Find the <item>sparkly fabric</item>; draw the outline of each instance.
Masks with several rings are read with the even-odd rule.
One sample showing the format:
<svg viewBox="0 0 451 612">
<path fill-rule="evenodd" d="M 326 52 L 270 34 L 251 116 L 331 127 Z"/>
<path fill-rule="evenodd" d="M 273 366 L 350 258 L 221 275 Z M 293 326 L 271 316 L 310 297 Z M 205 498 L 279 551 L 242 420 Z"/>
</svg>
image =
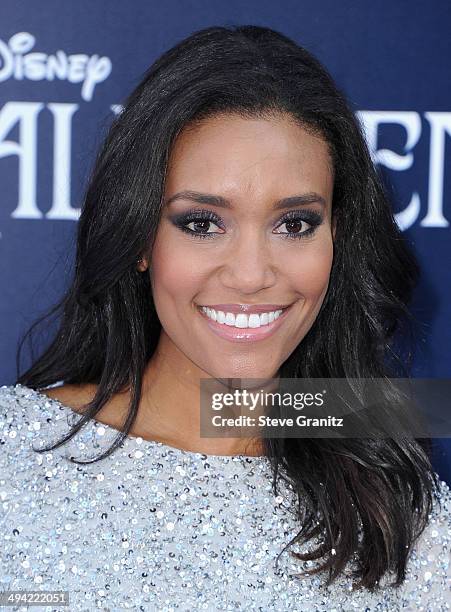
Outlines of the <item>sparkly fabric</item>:
<svg viewBox="0 0 451 612">
<path fill-rule="evenodd" d="M 263 457 L 205 455 L 130 436 L 106 459 L 84 466 L 71 463 L 66 456 L 82 459 L 93 458 L 109 446 L 117 434 L 115 429 L 92 420 L 69 442 L 44 455 L 33 450 L 60 438 L 79 417 L 70 408 L 22 385 L 0 387 L 0 531 L 1 537 L 0 590 L 69 590 L 70 608 L 38 606 L 35 610 L 112 610 L 127 609 L 151 611 L 192 610 L 223 611 L 233 610 L 278 611 L 342 611 L 451 610 L 451 490 L 441 481 L 441 510 L 437 505 L 410 559 L 405 583 L 398 589 L 387 586 L 390 577 L 382 581 L 380 591 L 352 590 L 349 570 L 327 589 L 323 585 L 325 575 L 297 578 L 294 574 L 311 565 L 295 559 L 285 550 L 276 566 L 276 557 L 286 543 L 300 530 L 294 514 L 294 491 L 281 481 L 279 497 L 273 496 L 269 460 Z M 304 551 L 312 546 L 297 544 L 291 550 Z"/>
</svg>

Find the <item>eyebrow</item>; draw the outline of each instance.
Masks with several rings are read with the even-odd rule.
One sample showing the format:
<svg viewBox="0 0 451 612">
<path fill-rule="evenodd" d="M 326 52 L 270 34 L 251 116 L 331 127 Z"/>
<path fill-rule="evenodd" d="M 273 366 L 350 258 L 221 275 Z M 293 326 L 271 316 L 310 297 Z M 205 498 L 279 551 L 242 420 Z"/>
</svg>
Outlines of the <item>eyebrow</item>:
<svg viewBox="0 0 451 612">
<path fill-rule="evenodd" d="M 222 196 L 202 193 L 194 191 L 189 190 L 179 192 L 170 197 L 165 203 L 165 205 L 170 205 L 174 200 L 183 199 L 193 201 L 202 204 L 206 204 L 223 208 L 232 208 L 231 202 Z M 273 209 L 278 210 L 306 204 L 319 203 L 325 206 L 326 202 L 324 198 L 315 192 L 308 193 L 296 195 L 278 200 L 273 203 Z"/>
</svg>

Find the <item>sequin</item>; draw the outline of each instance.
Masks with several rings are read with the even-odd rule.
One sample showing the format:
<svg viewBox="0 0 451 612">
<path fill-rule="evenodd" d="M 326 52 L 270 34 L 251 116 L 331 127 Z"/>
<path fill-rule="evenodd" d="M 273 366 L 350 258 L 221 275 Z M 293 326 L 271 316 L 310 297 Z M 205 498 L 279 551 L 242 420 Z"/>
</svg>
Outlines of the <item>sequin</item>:
<svg viewBox="0 0 451 612">
<path fill-rule="evenodd" d="M 91 459 L 110 446 L 118 432 L 110 427 L 91 420 L 72 440 L 53 451 L 38 455 L 33 449 L 58 440 L 79 417 L 59 402 L 22 385 L 0 387 L 0 529 L 1 539 L 0 590 L 69 590 L 70 608 L 35 607 L 36 610 L 104 611 L 128 609 L 160 612 L 205 610 L 209 612 L 220 611 L 330 612 L 420 610 L 451 610 L 451 490 L 442 480 L 440 490 L 441 509 L 436 503 L 427 528 L 414 547 L 407 569 L 407 579 L 398 590 L 382 583 L 379 592 L 354 590 L 348 570 L 326 589 L 323 575 L 299 578 L 295 575 L 312 564 L 298 561 L 285 551 L 275 565 L 277 555 L 300 528 L 293 511 L 295 498 L 292 488 L 281 480 L 277 497 L 272 490 L 270 463 L 266 457 L 218 456 L 191 452 L 131 436 L 105 460 L 88 465 L 73 464 L 66 458 Z M 305 551 L 313 545 L 297 545 L 290 550 Z"/>
</svg>

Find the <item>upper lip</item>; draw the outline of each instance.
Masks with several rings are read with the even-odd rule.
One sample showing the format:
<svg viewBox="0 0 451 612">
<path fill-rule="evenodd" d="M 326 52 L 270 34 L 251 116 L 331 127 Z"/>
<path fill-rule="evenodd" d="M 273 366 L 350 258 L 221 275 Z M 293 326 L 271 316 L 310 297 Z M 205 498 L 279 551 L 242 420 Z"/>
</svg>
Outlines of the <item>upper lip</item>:
<svg viewBox="0 0 451 612">
<path fill-rule="evenodd" d="M 255 313 L 270 312 L 274 311 L 281 310 L 288 308 L 292 304 L 287 304 L 283 305 L 279 304 L 257 304 L 253 305 L 249 304 L 201 304 L 200 306 L 211 308 L 217 311 L 229 312 L 234 314 L 245 313 Z"/>
</svg>

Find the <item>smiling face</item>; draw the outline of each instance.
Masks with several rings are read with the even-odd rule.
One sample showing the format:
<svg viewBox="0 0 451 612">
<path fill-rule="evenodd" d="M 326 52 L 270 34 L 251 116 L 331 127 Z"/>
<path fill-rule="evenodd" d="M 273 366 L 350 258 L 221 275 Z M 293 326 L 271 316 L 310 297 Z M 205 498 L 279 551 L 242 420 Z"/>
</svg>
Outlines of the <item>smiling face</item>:
<svg viewBox="0 0 451 612">
<path fill-rule="evenodd" d="M 314 322 L 327 291 L 333 256 L 332 206 L 333 172 L 327 145 L 323 140 L 308 133 L 285 114 L 269 119 L 245 119 L 235 115 L 222 115 L 206 119 L 181 131 L 171 151 L 165 188 L 164 205 L 151 257 L 151 281 L 155 306 L 162 325 L 160 343 L 164 342 L 166 355 L 172 350 L 179 360 L 181 354 L 210 378 L 268 378 L 276 375 L 281 365 L 302 340 Z"/>
</svg>

